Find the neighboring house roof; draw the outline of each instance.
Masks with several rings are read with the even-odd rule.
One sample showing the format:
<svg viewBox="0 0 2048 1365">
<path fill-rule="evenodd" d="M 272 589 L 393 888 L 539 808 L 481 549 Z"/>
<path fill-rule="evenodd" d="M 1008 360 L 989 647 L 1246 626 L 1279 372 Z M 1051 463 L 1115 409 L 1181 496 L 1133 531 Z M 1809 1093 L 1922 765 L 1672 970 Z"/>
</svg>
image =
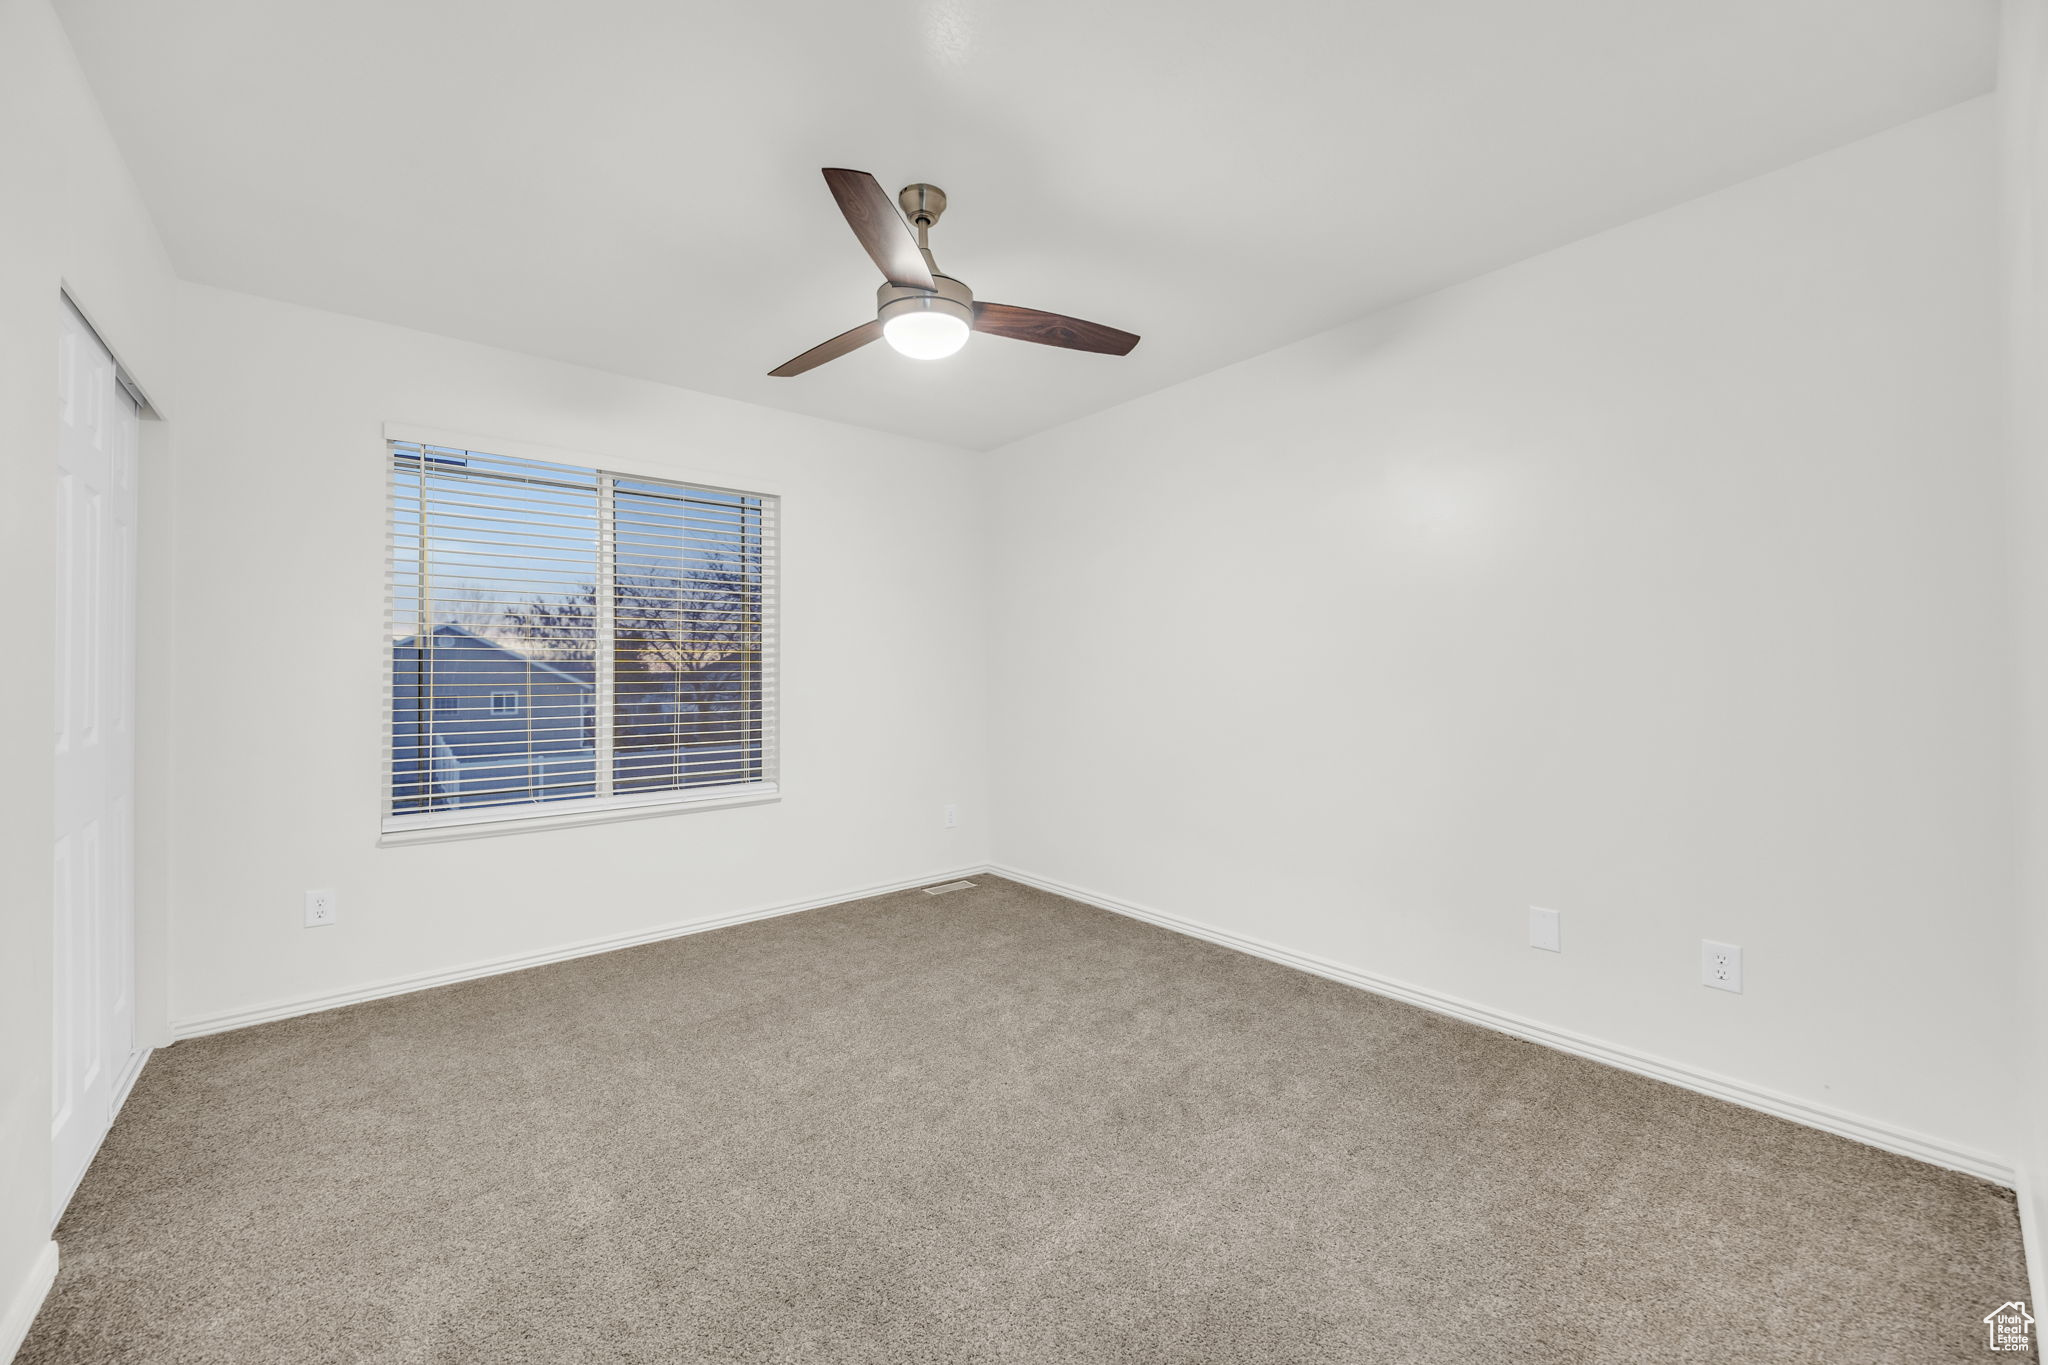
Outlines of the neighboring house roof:
<svg viewBox="0 0 2048 1365">
<path fill-rule="evenodd" d="M 496 652 L 517 663 L 551 674 L 580 687 L 594 687 L 593 672 L 588 665 L 571 664 L 559 665 L 536 659 L 454 623 L 445 623 L 434 628 L 429 634 L 438 637 L 460 637 L 476 646 Z M 419 649 L 418 636 L 395 641 L 393 649 Z"/>
</svg>

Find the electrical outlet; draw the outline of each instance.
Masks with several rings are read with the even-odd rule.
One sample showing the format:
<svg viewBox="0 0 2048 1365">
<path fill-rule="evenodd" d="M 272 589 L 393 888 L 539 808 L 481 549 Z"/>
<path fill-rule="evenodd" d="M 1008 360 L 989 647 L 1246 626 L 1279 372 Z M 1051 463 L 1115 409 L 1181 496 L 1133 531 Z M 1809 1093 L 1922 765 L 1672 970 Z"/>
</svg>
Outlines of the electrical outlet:
<svg viewBox="0 0 2048 1365">
<path fill-rule="evenodd" d="M 321 890 L 307 890 L 304 899 L 304 927 L 318 927 L 331 925 L 337 922 L 338 910 L 338 894 L 333 889 Z"/>
<path fill-rule="evenodd" d="M 1742 951 L 1739 946 L 1707 940 L 1702 940 L 1702 982 L 1707 987 L 1738 993 L 1743 992 L 1742 975 Z"/>
<path fill-rule="evenodd" d="M 943 809 L 943 827 L 948 828 L 957 828 L 959 824 L 959 810 L 956 803 L 946 803 Z"/>
<path fill-rule="evenodd" d="M 1529 909 L 1529 939 L 1530 947 L 1555 952 L 1561 952 L 1560 923 L 1559 911 L 1532 906 Z"/>
</svg>

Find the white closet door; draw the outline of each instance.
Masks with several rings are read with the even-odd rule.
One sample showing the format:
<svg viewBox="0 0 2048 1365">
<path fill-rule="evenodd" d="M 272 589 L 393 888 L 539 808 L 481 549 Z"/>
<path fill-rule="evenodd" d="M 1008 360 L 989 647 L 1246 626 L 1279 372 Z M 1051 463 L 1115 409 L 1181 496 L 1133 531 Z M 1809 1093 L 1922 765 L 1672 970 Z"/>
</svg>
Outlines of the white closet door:
<svg viewBox="0 0 2048 1365">
<path fill-rule="evenodd" d="M 55 717 L 53 1208 L 60 1215 L 103 1139 L 134 1058 L 133 864 L 137 409 L 118 379 L 114 361 L 68 301 L 62 310 L 59 361 L 60 441 L 57 455 Z"/>
</svg>

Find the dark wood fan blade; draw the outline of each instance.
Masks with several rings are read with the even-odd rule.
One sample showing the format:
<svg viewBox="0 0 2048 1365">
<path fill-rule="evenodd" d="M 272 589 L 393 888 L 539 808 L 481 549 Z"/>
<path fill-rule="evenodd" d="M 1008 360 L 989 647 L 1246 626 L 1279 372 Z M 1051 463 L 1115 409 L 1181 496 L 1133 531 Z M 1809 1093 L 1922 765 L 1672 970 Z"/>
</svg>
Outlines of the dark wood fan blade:
<svg viewBox="0 0 2048 1365">
<path fill-rule="evenodd" d="M 882 334 L 882 323 L 878 320 L 873 320 L 840 334 L 786 362 L 768 373 L 774 377 L 793 377 L 849 353 L 880 338 Z"/>
<path fill-rule="evenodd" d="M 973 327 L 977 331 L 1057 347 L 1114 355 L 1127 355 L 1139 342 L 1140 336 L 1103 325 L 1052 313 L 996 303 L 975 302 Z"/>
<path fill-rule="evenodd" d="M 857 238 L 891 284 L 930 291 L 937 287 L 913 233 L 897 211 L 893 201 L 870 173 L 826 167 L 822 172 L 840 208 Z"/>
</svg>

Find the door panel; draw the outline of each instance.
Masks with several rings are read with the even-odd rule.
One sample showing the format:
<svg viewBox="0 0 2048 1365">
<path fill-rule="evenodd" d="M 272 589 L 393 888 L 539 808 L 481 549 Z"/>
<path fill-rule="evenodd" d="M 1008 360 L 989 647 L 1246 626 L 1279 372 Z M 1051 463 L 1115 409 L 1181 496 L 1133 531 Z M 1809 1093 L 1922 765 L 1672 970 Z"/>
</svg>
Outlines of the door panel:
<svg viewBox="0 0 2048 1365">
<path fill-rule="evenodd" d="M 60 1214 L 111 1122 L 117 1079 L 127 1072 L 133 1051 L 133 852 L 136 450 L 137 413 L 106 350 L 67 301 L 63 306 L 59 348 L 60 436 L 56 476 L 56 577 L 53 925 L 55 938 L 52 1121 L 55 1208 Z"/>
</svg>

